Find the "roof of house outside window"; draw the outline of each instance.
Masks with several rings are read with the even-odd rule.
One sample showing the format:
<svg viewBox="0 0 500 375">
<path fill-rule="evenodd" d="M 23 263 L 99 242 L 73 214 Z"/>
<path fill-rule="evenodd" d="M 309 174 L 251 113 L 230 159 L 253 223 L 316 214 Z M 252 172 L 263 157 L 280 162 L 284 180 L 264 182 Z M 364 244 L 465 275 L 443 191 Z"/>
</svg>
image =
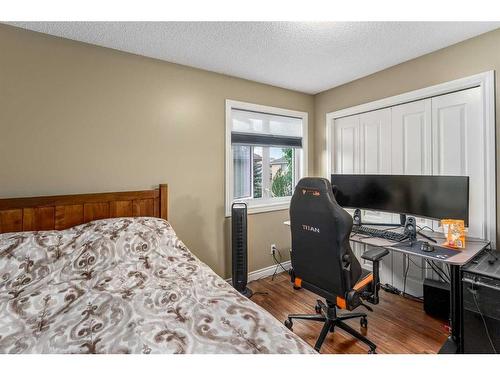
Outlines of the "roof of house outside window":
<svg viewBox="0 0 500 375">
<path fill-rule="evenodd" d="M 271 160 L 270 165 L 284 165 L 288 164 L 288 163 L 284 157 L 282 157 L 280 158 Z"/>
</svg>

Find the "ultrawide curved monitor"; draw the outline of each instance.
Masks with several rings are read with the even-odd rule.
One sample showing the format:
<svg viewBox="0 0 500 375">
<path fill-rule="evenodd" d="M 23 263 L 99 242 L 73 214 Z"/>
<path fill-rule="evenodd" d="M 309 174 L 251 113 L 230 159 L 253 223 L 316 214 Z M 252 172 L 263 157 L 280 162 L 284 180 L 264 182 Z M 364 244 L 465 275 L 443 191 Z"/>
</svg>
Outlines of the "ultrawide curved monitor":
<svg viewBox="0 0 500 375">
<path fill-rule="evenodd" d="M 331 174 L 331 181 L 334 188 L 336 200 L 342 207 L 363 209 L 396 213 L 435 219 L 463 219 L 468 227 L 469 185 L 469 176 L 434 176 L 412 175 L 375 175 Z"/>
</svg>

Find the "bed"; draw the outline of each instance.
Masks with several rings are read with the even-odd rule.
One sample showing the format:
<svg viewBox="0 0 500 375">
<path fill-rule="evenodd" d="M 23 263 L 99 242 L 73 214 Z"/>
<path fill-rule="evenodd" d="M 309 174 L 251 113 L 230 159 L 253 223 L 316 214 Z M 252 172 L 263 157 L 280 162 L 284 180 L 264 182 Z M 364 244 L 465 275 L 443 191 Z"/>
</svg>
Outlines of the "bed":
<svg viewBox="0 0 500 375">
<path fill-rule="evenodd" d="M 0 353 L 294 353 L 314 353 L 313 349 L 263 309 L 241 295 L 190 252 L 177 236 L 168 221 L 167 185 L 161 185 L 158 189 L 134 192 L 106 193 L 50 197 L 0 199 Z"/>
</svg>

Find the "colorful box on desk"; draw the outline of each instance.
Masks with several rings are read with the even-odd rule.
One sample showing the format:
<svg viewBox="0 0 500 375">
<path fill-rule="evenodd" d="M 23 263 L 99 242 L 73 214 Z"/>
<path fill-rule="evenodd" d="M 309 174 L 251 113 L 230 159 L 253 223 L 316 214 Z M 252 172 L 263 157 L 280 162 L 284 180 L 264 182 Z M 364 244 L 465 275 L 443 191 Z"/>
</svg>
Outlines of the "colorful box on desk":
<svg viewBox="0 0 500 375">
<path fill-rule="evenodd" d="M 441 225 L 443 226 L 444 232 L 446 235 L 446 242 L 442 245 L 453 248 L 460 249 L 465 248 L 465 229 L 464 220 L 446 219 L 441 220 Z"/>
</svg>

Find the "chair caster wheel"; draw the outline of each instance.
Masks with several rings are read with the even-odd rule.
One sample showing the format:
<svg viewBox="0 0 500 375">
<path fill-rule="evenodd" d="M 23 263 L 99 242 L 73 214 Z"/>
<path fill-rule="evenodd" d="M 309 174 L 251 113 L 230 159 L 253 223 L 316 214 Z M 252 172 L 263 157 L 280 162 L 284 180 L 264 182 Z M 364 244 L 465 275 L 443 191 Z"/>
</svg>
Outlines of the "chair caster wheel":
<svg viewBox="0 0 500 375">
<path fill-rule="evenodd" d="M 315 307 L 315 311 L 317 314 L 321 314 L 321 306 L 317 304 Z"/>
<path fill-rule="evenodd" d="M 285 327 L 286 327 L 291 331 L 293 331 L 292 326 L 293 328 L 293 324 L 291 320 L 289 319 L 285 320 L 284 323 Z"/>
<path fill-rule="evenodd" d="M 368 352 L 368 354 L 377 354 L 375 350 L 376 349 L 370 349 Z"/>
<path fill-rule="evenodd" d="M 367 328 L 368 324 L 368 321 L 366 317 L 362 317 L 360 320 L 360 326 L 363 328 Z"/>
</svg>

